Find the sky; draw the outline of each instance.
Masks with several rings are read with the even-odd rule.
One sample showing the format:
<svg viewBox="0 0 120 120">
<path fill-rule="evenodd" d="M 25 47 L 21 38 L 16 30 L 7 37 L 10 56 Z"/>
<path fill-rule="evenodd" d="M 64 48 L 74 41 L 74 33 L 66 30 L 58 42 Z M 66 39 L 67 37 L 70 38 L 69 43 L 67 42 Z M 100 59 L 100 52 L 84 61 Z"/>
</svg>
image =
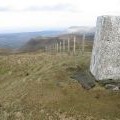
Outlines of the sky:
<svg viewBox="0 0 120 120">
<path fill-rule="evenodd" d="M 67 28 L 73 26 L 95 26 L 96 22 L 97 16 L 106 15 L 115 15 L 119 16 L 120 14 L 120 0 L 0 0 L 0 33 L 7 32 L 17 32 L 32 31 L 53 30 L 57 30 Z"/>
</svg>

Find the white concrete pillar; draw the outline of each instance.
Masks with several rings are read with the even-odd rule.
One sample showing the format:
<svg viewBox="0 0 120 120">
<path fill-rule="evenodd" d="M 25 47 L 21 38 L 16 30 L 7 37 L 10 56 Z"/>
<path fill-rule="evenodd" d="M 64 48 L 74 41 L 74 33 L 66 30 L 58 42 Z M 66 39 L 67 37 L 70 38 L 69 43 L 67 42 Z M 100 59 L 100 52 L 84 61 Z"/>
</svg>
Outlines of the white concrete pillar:
<svg viewBox="0 0 120 120">
<path fill-rule="evenodd" d="M 120 17 L 118 16 L 99 16 L 97 20 L 96 31 L 93 48 L 92 55 L 91 63 L 90 68 L 91 73 L 94 75 L 97 80 L 101 80 L 114 79 L 112 80 L 120 79 Z"/>
</svg>

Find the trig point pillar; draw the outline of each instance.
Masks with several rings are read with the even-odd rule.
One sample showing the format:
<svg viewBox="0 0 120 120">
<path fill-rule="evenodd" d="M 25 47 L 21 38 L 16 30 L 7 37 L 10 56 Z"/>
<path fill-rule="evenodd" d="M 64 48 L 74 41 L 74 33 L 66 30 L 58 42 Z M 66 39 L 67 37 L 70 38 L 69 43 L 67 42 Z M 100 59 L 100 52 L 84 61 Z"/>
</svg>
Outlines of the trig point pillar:
<svg viewBox="0 0 120 120">
<path fill-rule="evenodd" d="M 118 16 L 99 16 L 97 20 L 96 30 L 94 42 L 92 54 L 92 56 L 90 68 L 91 73 L 93 74 L 97 81 L 98 80 L 105 80 L 109 79 L 116 80 L 120 79 L 120 17 Z"/>
</svg>

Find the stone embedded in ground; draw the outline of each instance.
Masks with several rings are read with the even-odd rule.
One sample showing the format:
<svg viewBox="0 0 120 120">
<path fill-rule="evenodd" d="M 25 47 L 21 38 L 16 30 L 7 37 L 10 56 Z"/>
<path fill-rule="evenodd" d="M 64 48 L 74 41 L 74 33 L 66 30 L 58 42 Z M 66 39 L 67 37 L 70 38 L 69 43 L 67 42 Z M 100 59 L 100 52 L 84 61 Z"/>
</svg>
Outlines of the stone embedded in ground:
<svg viewBox="0 0 120 120">
<path fill-rule="evenodd" d="M 97 20 L 96 31 L 94 43 L 93 47 L 91 63 L 90 68 L 91 73 L 93 74 L 97 81 L 98 80 L 103 80 L 103 81 L 108 79 L 115 80 L 119 79 L 120 81 L 120 17 L 118 16 L 99 16 Z"/>
<path fill-rule="evenodd" d="M 85 72 L 76 71 L 72 77 L 70 77 L 76 80 L 80 83 L 83 88 L 88 90 L 94 87 L 95 87 L 95 80 L 93 76 L 88 72 L 86 71 L 87 72 L 83 71 Z"/>
<path fill-rule="evenodd" d="M 120 89 L 117 85 L 114 89 L 113 87 L 113 91 L 119 91 Z"/>
<path fill-rule="evenodd" d="M 105 87 L 107 89 L 112 89 L 116 88 L 116 85 L 110 84 L 106 84 Z"/>
</svg>

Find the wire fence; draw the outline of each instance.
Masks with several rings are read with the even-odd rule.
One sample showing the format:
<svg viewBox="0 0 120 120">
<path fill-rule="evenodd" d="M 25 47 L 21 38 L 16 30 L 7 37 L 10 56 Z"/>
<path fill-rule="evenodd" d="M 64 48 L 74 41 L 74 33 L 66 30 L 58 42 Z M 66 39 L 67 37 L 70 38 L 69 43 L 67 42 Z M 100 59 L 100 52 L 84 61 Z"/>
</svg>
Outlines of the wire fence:
<svg viewBox="0 0 120 120">
<path fill-rule="evenodd" d="M 67 39 L 59 40 L 61 41 L 56 41 L 54 44 L 50 45 L 46 45 L 43 51 L 44 52 L 48 54 L 59 54 L 57 53 L 62 54 L 67 54 L 65 53 L 72 55 L 78 55 L 82 53 L 83 54 L 86 52 L 90 52 L 92 51 L 93 41 L 93 40 L 90 41 L 86 40 L 86 36 L 84 35 L 83 34 L 82 40 L 77 40 L 75 34 L 72 38 L 72 41 L 69 36 Z"/>
</svg>

